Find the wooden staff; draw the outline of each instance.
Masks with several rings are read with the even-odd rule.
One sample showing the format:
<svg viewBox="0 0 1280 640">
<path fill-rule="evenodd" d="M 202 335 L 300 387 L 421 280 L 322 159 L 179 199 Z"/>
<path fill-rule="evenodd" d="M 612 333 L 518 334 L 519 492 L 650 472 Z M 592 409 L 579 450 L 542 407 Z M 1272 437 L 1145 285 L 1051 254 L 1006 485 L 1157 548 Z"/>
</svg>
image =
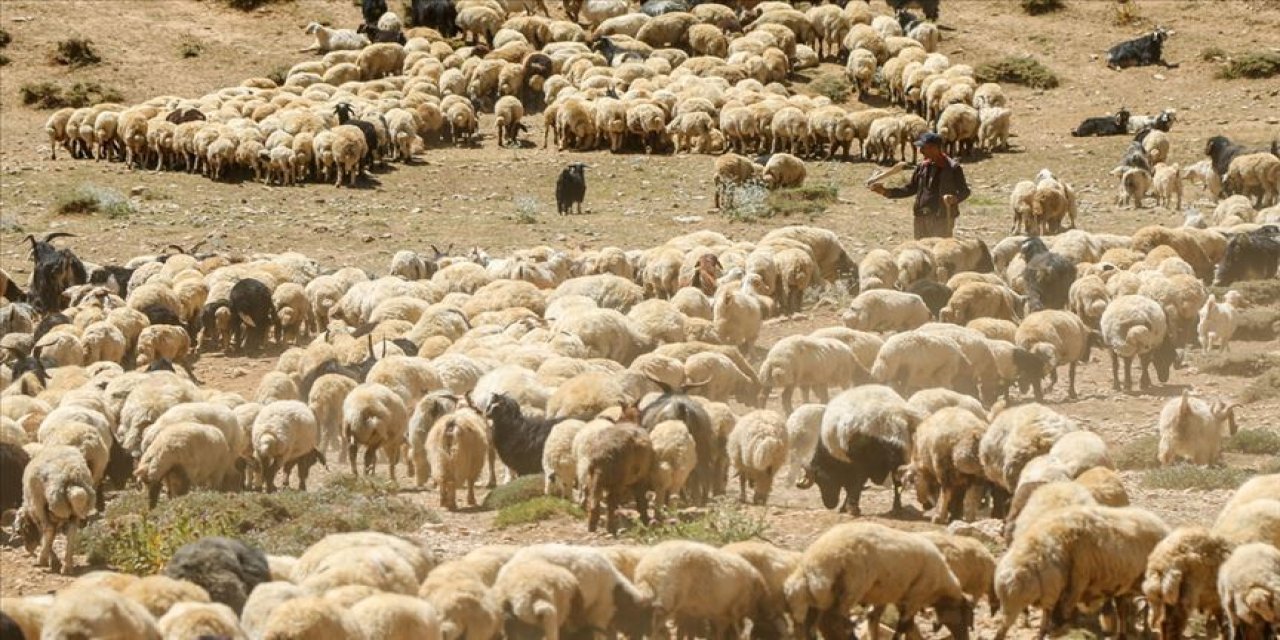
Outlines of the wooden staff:
<svg viewBox="0 0 1280 640">
<path fill-rule="evenodd" d="M 865 186 L 870 187 L 904 170 L 908 166 L 906 162 L 900 161 L 891 167 L 873 173 L 865 182 Z"/>
</svg>

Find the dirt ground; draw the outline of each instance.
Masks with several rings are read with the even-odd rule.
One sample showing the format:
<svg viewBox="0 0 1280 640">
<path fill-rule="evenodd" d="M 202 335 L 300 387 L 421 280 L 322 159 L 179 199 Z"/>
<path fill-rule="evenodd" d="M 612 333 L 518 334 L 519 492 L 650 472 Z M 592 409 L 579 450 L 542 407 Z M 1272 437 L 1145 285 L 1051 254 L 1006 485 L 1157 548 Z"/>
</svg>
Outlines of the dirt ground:
<svg viewBox="0 0 1280 640">
<path fill-rule="evenodd" d="M 782 224 L 813 223 L 835 230 L 855 257 L 872 247 L 889 247 L 911 236 L 906 203 L 882 200 L 860 185 L 874 167 L 865 163 L 809 162 L 809 181 L 838 186 L 840 200 L 819 216 L 746 223 L 727 220 L 711 209 L 711 157 L 560 153 L 542 147 L 541 116 L 526 118 L 538 148 L 498 149 L 491 115 L 481 119 L 485 138 L 478 149 L 430 148 L 411 165 L 394 165 L 354 190 L 314 184 L 286 188 L 250 183 L 215 183 L 201 176 L 129 170 L 119 163 L 50 158 L 42 124 L 48 113 L 22 107 L 17 89 L 27 82 L 93 80 L 122 90 L 129 104 L 159 95 L 196 96 L 309 58 L 295 51 L 311 42 L 301 29 L 310 20 L 356 25 L 359 10 L 348 1 L 295 0 L 243 14 L 212 0 L 7 1 L 0 3 L 0 24 L 14 39 L 4 52 L 12 61 L 0 74 L 0 265 L 23 281 L 29 267 L 22 235 L 57 230 L 77 233 L 70 244 L 87 260 L 104 264 L 204 239 L 214 248 L 239 253 L 298 250 L 331 266 L 353 265 L 382 272 L 395 250 L 481 246 L 492 254 L 540 244 L 569 248 L 650 246 L 677 234 L 709 228 L 749 241 Z M 1134 0 L 1143 19 L 1130 27 L 1111 24 L 1111 1 L 1066 0 L 1066 11 L 1028 18 L 1010 0 L 949 0 L 943 3 L 944 51 L 954 63 L 977 64 L 1008 55 L 1034 55 L 1059 75 L 1062 85 L 1046 92 L 1005 84 L 1014 114 L 1013 152 L 963 160 L 975 194 L 963 209 L 957 233 L 996 242 L 1008 231 L 1008 195 L 1013 184 L 1047 167 L 1075 187 L 1082 199 L 1079 226 L 1090 231 L 1128 233 L 1147 223 L 1178 224 L 1183 214 L 1163 209 L 1117 210 L 1110 170 L 1121 157 L 1128 138 L 1076 139 L 1067 134 L 1084 117 L 1110 113 L 1122 106 L 1144 115 L 1175 107 L 1172 161 L 1187 164 L 1200 159 L 1205 138 L 1220 134 L 1261 147 L 1280 134 L 1280 82 L 1214 80 L 1215 63 L 1201 60 L 1201 51 L 1216 46 L 1230 53 L 1280 46 L 1280 3 L 1272 1 Z M 1138 395 L 1112 392 L 1107 355 L 1096 351 L 1092 363 L 1082 368 L 1078 400 L 1068 401 L 1060 384 L 1047 401 L 1117 446 L 1153 433 L 1160 406 L 1186 388 L 1213 397 L 1234 397 L 1248 380 L 1200 373 L 1196 353 L 1168 384 Z M 493 512 L 449 514 L 421 531 L 449 553 L 492 542 L 524 544 L 547 540 L 606 543 L 607 537 L 587 535 L 581 522 L 562 520 L 503 530 L 492 529 Z M 827 527 L 847 517 L 822 510 L 817 495 L 781 483 L 765 513 L 773 543 L 800 549 Z M 1209 523 L 1228 494 L 1224 491 L 1167 491 L 1145 488 L 1137 472 L 1124 474 L 1133 503 L 1152 509 L 1173 524 Z M 1179 67 L 1108 71 L 1099 59 L 1108 46 L 1158 23 L 1176 30 L 1164 54 Z M 86 184 L 132 193 L 137 212 L 120 219 L 52 214 L 57 198 Z M 250 394 L 272 360 L 202 356 L 196 373 L 211 386 Z M 0 595 L 46 593 L 66 582 L 37 569 L 23 552 L 0 548 Z M 559 217 L 554 214 L 554 180 L 564 163 L 587 163 L 588 192 L 585 216 Z M 73 36 L 90 37 L 104 62 L 72 72 L 46 61 L 55 42 Z M 1241 427 L 1280 430 L 1280 401 L 1273 399 L 1242 406 L 1236 414 Z M 838 322 L 828 309 L 806 318 L 771 322 L 762 343 Z M 863 513 L 877 519 L 889 513 L 889 491 L 875 487 L 863 497 Z M 1232 349 L 1244 353 L 1277 352 L 1280 342 L 1237 342 Z M 1213 206 L 1196 187 L 1186 189 L 1188 205 L 1208 214 Z M 517 224 L 517 200 L 538 212 L 535 224 Z M 1227 463 L 1255 468 L 1272 461 L 1233 455 Z M 183 59 L 177 49 L 187 41 L 202 45 L 199 57 Z M 894 524 L 927 528 L 926 520 L 914 512 Z M 410 494 L 437 506 L 435 492 Z M 887 12 L 882 0 L 873 0 L 874 10 Z"/>
</svg>

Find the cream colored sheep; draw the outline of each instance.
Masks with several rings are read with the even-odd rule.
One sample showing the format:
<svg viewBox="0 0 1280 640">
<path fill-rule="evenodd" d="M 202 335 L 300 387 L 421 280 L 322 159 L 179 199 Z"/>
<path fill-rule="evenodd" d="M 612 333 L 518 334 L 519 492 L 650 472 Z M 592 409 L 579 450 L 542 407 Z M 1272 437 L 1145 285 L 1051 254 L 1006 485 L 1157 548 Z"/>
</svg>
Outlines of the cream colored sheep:
<svg viewBox="0 0 1280 640">
<path fill-rule="evenodd" d="M 1211 403 L 1191 396 L 1185 389 L 1181 397 L 1168 401 L 1162 409 L 1158 421 L 1160 440 L 1157 457 L 1162 465 L 1171 465 L 1180 457 L 1188 458 L 1195 464 L 1215 464 L 1221 461 L 1222 438 L 1226 430 L 1233 436 L 1236 432 L 1234 410 L 1236 405 L 1220 400 Z"/>
<path fill-rule="evenodd" d="M 727 447 L 729 457 L 739 476 L 740 499 L 746 502 L 748 484 L 753 488 L 752 503 L 757 504 L 767 503 L 774 477 L 786 461 L 787 453 L 787 435 L 784 416 L 769 410 L 757 410 L 742 416 L 729 436 Z"/>
<path fill-rule="evenodd" d="M 1220 569 L 1217 582 L 1219 597 L 1229 622 L 1229 636 L 1234 637 L 1263 637 L 1268 626 L 1273 627 L 1278 623 L 1275 603 L 1280 596 L 1280 548 L 1263 543 L 1253 543 L 1236 548 Z"/>
<path fill-rule="evenodd" d="M 441 506 L 451 511 L 457 510 L 456 492 L 460 485 L 466 485 L 468 506 L 476 506 L 474 486 L 480 476 L 490 445 L 487 425 L 483 417 L 473 409 L 465 408 L 443 416 L 437 420 L 426 437 L 427 456 L 433 477 L 439 489 L 441 497 Z"/>
<path fill-rule="evenodd" d="M 343 401 L 343 440 L 346 444 L 352 473 L 358 475 L 356 458 L 360 445 L 366 446 L 363 469 L 366 476 L 373 473 L 377 453 L 381 448 L 388 458 L 390 478 L 395 481 L 395 466 L 398 461 L 408 425 L 409 415 L 403 399 L 393 390 L 381 385 L 365 383 L 352 390 Z"/>
<path fill-rule="evenodd" d="M 686 425 L 679 420 L 668 420 L 659 423 L 650 430 L 650 437 L 654 452 L 654 465 L 652 474 L 651 485 L 655 495 L 655 509 L 664 509 L 668 507 L 670 494 L 678 494 L 682 491 L 689 476 L 697 462 L 696 444 Z M 552 443 L 549 436 L 548 447 Z"/>
<path fill-rule="evenodd" d="M 707 624 L 713 637 L 740 637 L 746 620 L 750 620 L 755 633 L 781 632 L 781 612 L 771 608 L 767 587 L 761 574 L 742 556 L 700 543 L 688 541 L 667 541 L 653 547 L 637 565 L 635 571 L 635 586 L 644 598 L 653 603 L 652 629 L 665 629 L 668 620 L 675 620 L 677 628 L 686 634 Z"/>
<path fill-rule="evenodd" d="M 977 500 L 982 496 L 978 491 L 984 478 L 979 449 L 981 439 L 986 429 L 986 422 L 965 408 L 949 407 L 931 413 L 918 427 L 914 436 L 914 451 L 911 462 L 915 475 L 917 498 L 926 509 L 936 504 L 937 509 L 933 517 L 934 523 L 947 523 L 956 511 L 956 497 L 962 498 L 962 518 L 967 521 L 976 520 Z"/>
</svg>

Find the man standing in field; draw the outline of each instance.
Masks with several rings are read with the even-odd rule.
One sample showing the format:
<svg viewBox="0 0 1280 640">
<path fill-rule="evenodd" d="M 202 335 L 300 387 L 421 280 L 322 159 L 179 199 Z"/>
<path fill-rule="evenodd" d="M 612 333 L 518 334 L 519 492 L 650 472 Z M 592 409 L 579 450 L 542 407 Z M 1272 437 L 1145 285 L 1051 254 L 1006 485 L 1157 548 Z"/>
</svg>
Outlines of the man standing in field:
<svg viewBox="0 0 1280 640">
<path fill-rule="evenodd" d="M 924 132 L 914 143 L 925 160 L 917 166 L 909 182 L 904 187 L 886 188 L 878 182 L 870 186 L 872 191 L 893 199 L 915 196 L 913 207 L 914 223 L 914 238 L 919 239 L 929 237 L 951 237 L 959 204 L 971 194 L 960 164 L 943 153 L 941 136 L 933 132 Z"/>
</svg>

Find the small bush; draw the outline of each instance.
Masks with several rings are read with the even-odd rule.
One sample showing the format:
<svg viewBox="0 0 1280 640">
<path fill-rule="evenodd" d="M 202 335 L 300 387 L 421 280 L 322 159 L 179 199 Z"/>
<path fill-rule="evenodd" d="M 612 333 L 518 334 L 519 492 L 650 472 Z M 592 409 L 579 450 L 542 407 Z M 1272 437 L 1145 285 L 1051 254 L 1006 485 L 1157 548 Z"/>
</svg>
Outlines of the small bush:
<svg viewBox="0 0 1280 640">
<path fill-rule="evenodd" d="M 537 475 L 525 475 L 517 478 L 511 482 L 497 487 L 488 493 L 482 501 L 482 507 L 487 510 L 500 510 L 544 496 L 544 479 Z"/>
<path fill-rule="evenodd" d="M 1218 71 L 1217 77 L 1224 79 L 1265 79 L 1280 75 L 1280 52 L 1253 52 L 1228 59 L 1227 64 Z"/>
<path fill-rule="evenodd" d="M 1114 26 L 1127 26 L 1135 24 L 1142 20 L 1141 12 L 1133 0 L 1117 0 L 1112 4 L 1111 15 L 1111 21 Z"/>
<path fill-rule="evenodd" d="M 199 57 L 203 52 L 204 48 L 202 44 L 194 40 L 185 40 L 179 44 L 178 51 L 180 57 L 187 59 Z"/>
<path fill-rule="evenodd" d="M 752 516 L 745 507 L 733 499 L 725 497 L 718 500 L 704 510 L 692 513 L 689 519 L 678 519 L 674 522 L 652 523 L 648 526 L 638 525 L 626 531 L 625 535 L 644 545 L 652 545 L 663 541 L 676 539 L 697 541 L 719 546 L 729 543 L 764 537 L 768 529 L 763 514 L 759 517 Z"/>
<path fill-rule="evenodd" d="M 1239 398 L 1241 402 L 1248 403 L 1271 398 L 1280 397 L 1280 367 L 1273 367 L 1251 381 Z"/>
<path fill-rule="evenodd" d="M 1258 354 L 1249 355 L 1224 353 L 1210 356 L 1198 367 L 1203 372 L 1220 375 L 1244 377 L 1254 377 L 1273 367 L 1280 366 L 1280 362 L 1266 355 Z"/>
<path fill-rule="evenodd" d="M 1280 434 L 1273 431 L 1261 429 L 1248 429 L 1239 431 L 1226 442 L 1226 450 L 1251 455 L 1280 455 Z"/>
<path fill-rule="evenodd" d="M 1237 290 L 1247 302 L 1253 307 L 1268 305 L 1274 305 L 1280 302 L 1280 280 L 1270 279 L 1268 280 L 1250 280 L 1237 282 L 1228 287 L 1215 287 L 1210 290 L 1217 295 L 1220 301 L 1228 290 Z"/>
<path fill-rule="evenodd" d="M 1035 16 L 1055 12 L 1064 8 L 1063 0 L 1020 0 L 1021 7 L 1027 14 Z"/>
<path fill-rule="evenodd" d="M 1200 54 L 1200 59 L 1203 61 L 1216 61 L 1224 59 L 1227 57 L 1227 53 L 1219 47 L 1211 46 L 1202 50 Z"/>
<path fill-rule="evenodd" d="M 0 48 L 6 47 L 12 42 L 12 38 L 8 31 L 4 29 L 0 28 Z"/>
<path fill-rule="evenodd" d="M 499 510 L 494 522 L 495 528 L 501 528 L 544 521 L 561 516 L 568 516 L 574 518 L 582 518 L 586 515 L 579 506 L 567 500 L 561 498 L 549 496 L 539 496 L 527 501 L 507 506 Z"/>
<path fill-rule="evenodd" d="M 827 208 L 837 200 L 838 190 L 834 185 L 826 184 L 815 184 L 788 189 L 780 189 L 769 194 L 766 203 L 772 215 L 789 216 L 793 214 L 800 214 L 812 216 L 823 213 Z"/>
<path fill-rule="evenodd" d="M 283 86 L 287 78 L 289 67 L 285 66 L 278 66 L 267 73 L 265 77 L 273 81 L 279 86 Z"/>
<path fill-rule="evenodd" d="M 516 211 L 515 218 L 516 222 L 520 224 L 533 224 L 537 222 L 538 216 L 539 203 L 535 198 L 527 196 L 515 197 L 514 203 Z"/>
<path fill-rule="evenodd" d="M 1157 458 L 1159 435 L 1147 435 L 1115 448 L 1110 454 L 1118 470 L 1131 470 L 1150 469 L 1156 467 L 1158 463 Z"/>
<path fill-rule="evenodd" d="M 1003 59 L 982 64 L 974 71 L 979 82 L 989 82 L 1018 84 L 1037 89 L 1050 89 L 1059 86 L 1059 80 L 1053 72 L 1034 58 L 1027 56 L 1011 56 Z"/>
<path fill-rule="evenodd" d="M 101 63 L 101 58 L 94 48 L 91 40 L 80 38 L 71 38 L 57 43 L 55 51 L 51 56 L 51 61 L 54 63 L 75 68 Z"/>
<path fill-rule="evenodd" d="M 59 214 L 70 215 L 78 214 L 83 215 L 101 213 L 112 219 L 124 217 L 135 212 L 135 208 L 131 201 L 120 192 L 113 189 L 91 185 L 82 185 L 74 191 L 60 197 L 55 204 L 54 211 Z"/>
<path fill-rule="evenodd" d="M 438 517 L 425 507 L 394 494 L 381 491 L 376 484 L 343 478 L 322 488 L 305 492 L 286 490 L 273 494 L 196 492 L 171 500 L 163 498 L 154 510 L 147 511 L 145 493 L 138 491 L 124 492 L 109 505 L 103 518 L 84 529 L 84 549 L 91 565 L 105 565 L 124 572 L 142 575 L 160 572 L 175 550 L 184 544 L 212 534 L 235 537 L 274 554 L 296 555 L 329 533 L 371 530 L 392 533 L 417 530 L 424 522 L 438 522 Z"/>
<path fill-rule="evenodd" d="M 279 1 L 281 0 L 222 0 L 231 8 L 243 11 L 251 11 L 270 3 Z"/>
<path fill-rule="evenodd" d="M 124 97 L 122 93 L 114 88 L 106 87 L 96 82 L 76 82 L 67 89 L 53 82 L 41 82 L 22 85 L 19 92 L 23 104 L 38 109 L 56 109 L 66 107 L 78 108 L 105 102 L 116 102 L 123 101 Z"/>
<path fill-rule="evenodd" d="M 727 218 L 742 221 L 751 221 L 761 218 L 770 218 L 774 213 L 767 203 L 771 193 L 760 181 L 753 181 L 740 185 L 726 185 L 721 197 L 722 211 Z"/>
<path fill-rule="evenodd" d="M 846 101 L 853 91 L 853 86 L 843 73 L 823 73 L 810 82 L 810 88 L 818 94 L 826 97 L 836 104 L 840 104 Z"/>
<path fill-rule="evenodd" d="M 1172 466 L 1152 469 L 1145 472 L 1142 479 L 1144 486 L 1156 489 L 1179 490 L 1228 490 L 1235 489 L 1253 474 L 1250 470 L 1223 466 L 1218 467 L 1181 464 Z"/>
</svg>

